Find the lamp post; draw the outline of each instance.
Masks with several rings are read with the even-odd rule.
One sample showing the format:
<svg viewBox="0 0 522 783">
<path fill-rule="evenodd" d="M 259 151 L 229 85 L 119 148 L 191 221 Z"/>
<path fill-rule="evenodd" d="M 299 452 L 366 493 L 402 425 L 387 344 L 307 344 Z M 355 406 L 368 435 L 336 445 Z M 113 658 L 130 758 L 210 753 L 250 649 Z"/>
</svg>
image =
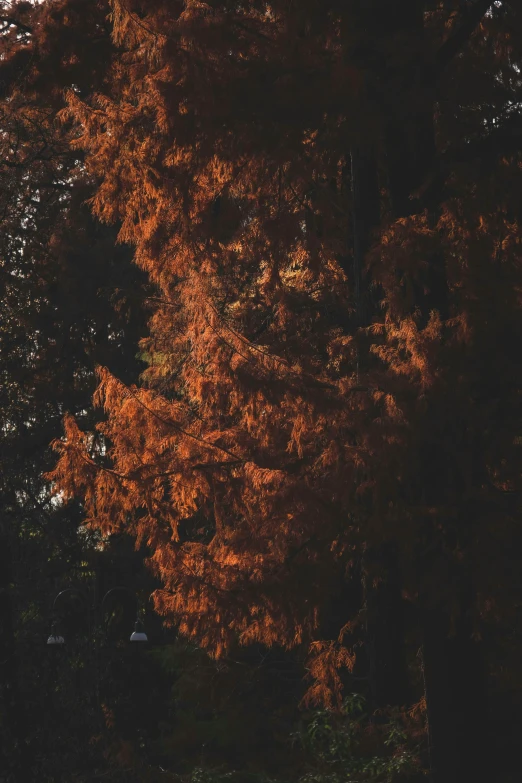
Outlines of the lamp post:
<svg viewBox="0 0 522 783">
<path fill-rule="evenodd" d="M 140 643 L 147 642 L 148 638 L 143 628 L 138 612 L 137 599 L 134 593 L 122 586 L 118 586 L 113 588 L 106 592 L 101 602 L 100 609 L 100 618 L 103 625 L 104 612 L 108 599 L 118 593 L 123 593 L 129 595 L 136 603 L 136 619 L 134 632 L 130 635 L 130 641 L 134 643 Z M 90 607 L 87 599 L 82 591 L 76 588 L 66 588 L 56 595 L 53 602 L 52 609 L 52 613 L 56 617 L 58 604 L 66 595 L 79 597 L 82 603 L 84 611 L 90 616 L 95 617 L 97 606 Z M 55 619 L 52 624 L 50 634 L 47 640 L 47 645 L 61 645 L 65 644 L 65 638 L 59 631 L 57 619 Z"/>
<path fill-rule="evenodd" d="M 79 704 L 86 708 L 78 716 L 79 725 L 95 727 L 100 738 L 113 723 L 108 723 L 113 708 L 119 710 L 118 720 L 125 725 L 126 713 L 121 707 L 127 703 L 130 693 L 134 702 L 146 704 L 147 694 L 146 677 L 147 663 L 142 654 L 147 646 L 148 638 L 140 619 L 138 598 L 134 592 L 120 585 L 109 590 L 99 598 L 76 588 L 66 588 L 56 595 L 52 604 L 52 626 L 45 645 L 50 657 L 46 669 L 50 678 L 46 693 L 46 707 L 52 724 L 60 727 L 59 731 L 69 736 L 69 721 L 75 722 Z M 131 710 L 133 727 L 139 727 L 140 711 L 133 703 Z M 132 643 L 123 645 L 116 642 L 123 637 Z M 131 634 L 133 614 L 136 620 Z"/>
</svg>

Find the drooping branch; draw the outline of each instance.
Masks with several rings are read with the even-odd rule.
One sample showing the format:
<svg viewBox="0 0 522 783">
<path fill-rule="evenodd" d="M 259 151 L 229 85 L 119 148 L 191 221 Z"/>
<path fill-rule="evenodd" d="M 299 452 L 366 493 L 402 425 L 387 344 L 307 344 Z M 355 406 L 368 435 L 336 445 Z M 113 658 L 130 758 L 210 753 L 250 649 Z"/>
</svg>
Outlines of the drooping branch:
<svg viewBox="0 0 522 783">
<path fill-rule="evenodd" d="M 228 449 L 211 442 L 192 433 L 182 427 L 171 419 L 163 417 L 156 411 L 151 408 L 136 394 L 127 386 L 122 385 L 125 389 L 125 393 L 135 401 L 145 410 L 155 418 L 167 426 L 173 429 L 181 435 L 195 441 L 207 448 L 222 452 L 233 458 L 233 460 L 242 461 L 238 456 Z"/>
</svg>

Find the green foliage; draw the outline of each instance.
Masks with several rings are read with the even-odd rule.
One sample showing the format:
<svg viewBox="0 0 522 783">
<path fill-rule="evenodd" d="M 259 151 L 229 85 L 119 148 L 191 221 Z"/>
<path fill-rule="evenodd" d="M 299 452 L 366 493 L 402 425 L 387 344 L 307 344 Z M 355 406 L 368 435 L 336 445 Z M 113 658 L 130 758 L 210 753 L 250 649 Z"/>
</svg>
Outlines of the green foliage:
<svg viewBox="0 0 522 783">
<path fill-rule="evenodd" d="M 352 692 L 344 701 L 340 716 L 326 710 L 316 711 L 294 736 L 294 740 L 309 756 L 309 768 L 300 779 L 304 783 L 331 783 L 373 781 L 388 783 L 405 778 L 418 771 L 418 748 L 412 745 L 398 712 L 392 712 L 387 715 L 372 715 L 367 710 L 365 697 Z"/>
<path fill-rule="evenodd" d="M 265 770 L 231 770 L 224 765 L 216 766 L 197 765 L 186 776 L 187 783 L 285 783 L 288 779 L 302 783 L 391 783 L 408 780 L 411 776 L 419 773 L 419 748 L 406 729 L 404 718 L 398 710 L 392 710 L 385 714 L 372 714 L 368 711 L 365 698 L 359 694 L 353 693 L 345 698 L 340 715 L 323 709 L 310 713 L 288 737 L 288 749 L 287 770 L 283 776 L 270 774 Z"/>
<path fill-rule="evenodd" d="M 226 771 L 218 769 L 208 769 L 201 767 L 196 767 L 192 772 L 189 779 L 190 783 L 279 783 L 275 779 L 262 773 L 254 773 L 230 771 Z"/>
</svg>

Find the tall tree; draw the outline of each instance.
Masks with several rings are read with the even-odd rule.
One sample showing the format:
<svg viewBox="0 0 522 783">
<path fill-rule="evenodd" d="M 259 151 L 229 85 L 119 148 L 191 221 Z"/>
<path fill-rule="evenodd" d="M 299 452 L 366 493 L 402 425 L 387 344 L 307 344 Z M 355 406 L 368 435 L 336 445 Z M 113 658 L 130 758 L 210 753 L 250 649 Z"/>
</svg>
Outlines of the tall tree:
<svg viewBox="0 0 522 783">
<path fill-rule="evenodd" d="M 150 362 L 142 386 L 129 386 L 103 368 L 96 399 L 108 415 L 94 438 L 69 416 L 53 480 L 64 498 L 82 497 L 90 526 L 106 533 L 124 529 L 152 548 L 151 564 L 164 586 L 155 593 L 156 610 L 219 657 L 233 642 L 312 646 L 316 682 L 309 695 L 335 703 L 339 665 L 354 665 L 350 650 L 364 614 L 347 613 L 327 640 L 323 635 L 341 586 L 364 551 L 366 584 L 372 594 L 382 579 L 395 588 L 394 612 L 403 612 L 399 592 L 411 601 L 410 644 L 423 643 L 434 780 L 488 779 L 486 758 L 470 746 L 480 729 L 486 685 L 479 638 L 489 624 L 509 616 L 516 606 L 505 575 L 518 569 L 520 547 L 515 519 L 520 506 L 519 401 L 521 328 L 519 242 L 520 39 L 520 8 L 516 2 L 307 2 L 303 3 L 149 2 L 113 0 L 115 52 L 104 91 L 87 100 L 71 89 L 67 119 L 75 123 L 89 172 L 101 182 L 92 205 L 102 221 L 121 221 L 120 239 L 136 244 L 136 261 L 159 290 L 149 338 L 141 345 Z"/>
<path fill-rule="evenodd" d="M 90 425 L 95 421 L 91 400 L 95 385 L 94 366 L 102 360 L 130 379 L 136 378 L 143 364 L 136 360 L 136 343 L 145 330 L 143 275 L 131 265 L 129 248 L 116 243 L 117 228 L 96 222 L 86 202 L 96 185 L 82 164 L 82 153 L 71 148 L 72 128 L 59 122 L 57 114 L 64 104 L 63 84 L 74 84 L 80 93 L 100 84 L 105 75 L 104 63 L 112 46 L 103 3 L 34 4 L 1 3 L 0 32 L 0 535 L 1 564 L 0 630 L 1 646 L 0 694 L 1 770 L 23 781 L 42 771 L 38 761 L 45 754 L 57 760 L 60 728 L 55 726 L 56 747 L 41 748 L 49 738 L 43 710 L 41 645 L 48 633 L 52 600 L 61 585 L 92 571 L 103 554 L 94 548 L 100 538 L 81 535 L 81 508 L 64 508 L 52 500 L 43 474 L 53 463 L 48 441 L 60 434 L 62 414 L 69 409 Z M 90 56 L 79 65 L 81 52 Z"/>
</svg>

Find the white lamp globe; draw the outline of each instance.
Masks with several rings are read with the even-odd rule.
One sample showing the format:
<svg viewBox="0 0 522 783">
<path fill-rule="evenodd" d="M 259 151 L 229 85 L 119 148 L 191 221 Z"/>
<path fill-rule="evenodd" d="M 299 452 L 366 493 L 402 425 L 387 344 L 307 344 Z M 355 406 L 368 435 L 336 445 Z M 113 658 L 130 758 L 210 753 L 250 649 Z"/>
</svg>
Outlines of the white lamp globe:
<svg viewBox="0 0 522 783">
<path fill-rule="evenodd" d="M 65 641 L 64 637 L 57 632 L 56 624 L 53 623 L 50 634 L 47 640 L 47 645 L 64 645 Z"/>
<path fill-rule="evenodd" d="M 147 642 L 148 638 L 146 634 L 143 629 L 142 623 L 138 620 L 136 620 L 134 632 L 131 634 L 130 639 L 131 642 Z"/>
</svg>

